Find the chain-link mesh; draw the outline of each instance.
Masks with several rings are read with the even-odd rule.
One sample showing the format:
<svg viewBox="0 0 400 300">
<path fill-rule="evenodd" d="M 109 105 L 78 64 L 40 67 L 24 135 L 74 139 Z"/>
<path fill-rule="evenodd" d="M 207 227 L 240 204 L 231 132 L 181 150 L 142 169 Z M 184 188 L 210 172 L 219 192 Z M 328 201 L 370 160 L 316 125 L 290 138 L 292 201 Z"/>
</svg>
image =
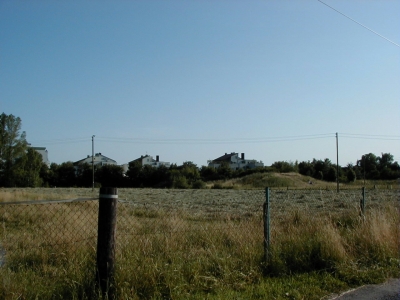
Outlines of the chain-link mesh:
<svg viewBox="0 0 400 300">
<path fill-rule="evenodd" d="M 308 223 L 313 226 L 320 226 L 329 222 L 342 226 L 344 223 L 349 224 L 354 224 L 359 221 L 364 220 L 370 214 L 385 210 L 399 209 L 399 190 L 365 190 L 361 189 L 343 190 L 339 191 L 333 190 L 282 190 L 270 189 L 269 218 L 269 234 L 271 235 L 270 242 L 275 243 L 282 239 L 278 236 L 290 226 L 301 224 L 306 227 Z"/>
<path fill-rule="evenodd" d="M 265 190 L 188 190 L 120 189 L 117 213 L 116 258 L 117 265 L 134 270 L 140 268 L 166 268 L 170 265 L 177 266 L 176 259 L 182 260 L 181 273 L 185 263 L 193 268 L 193 262 L 197 260 L 203 265 L 207 265 L 206 259 L 222 259 L 234 261 L 239 269 L 238 274 L 251 274 L 263 257 L 264 226 L 263 205 L 266 199 Z M 41 265 L 47 265 L 40 272 L 52 272 L 67 260 L 79 262 L 84 257 L 89 257 L 94 269 L 98 220 L 98 201 L 84 201 L 58 202 L 48 201 L 41 204 L 26 203 L 22 204 L 0 204 L 0 265 L 6 265 L 13 269 Z M 312 219 L 326 216 L 331 217 L 345 214 L 352 218 L 359 218 L 361 213 L 362 190 L 345 190 L 338 192 L 330 190 L 279 190 L 271 189 L 270 194 L 270 226 L 272 230 L 300 218 Z M 400 194 L 395 190 L 366 190 L 365 195 L 365 210 L 371 210 L 398 207 Z M 214 261 L 204 273 L 214 275 L 220 271 L 212 269 L 219 264 Z M 275 237 L 272 232 L 271 240 Z"/>
<path fill-rule="evenodd" d="M 300 212 L 310 218 L 314 218 L 328 215 L 361 214 L 363 196 L 365 201 L 365 209 L 381 208 L 398 203 L 400 193 L 396 190 L 365 190 L 364 195 L 362 189 L 352 190 L 342 190 L 338 192 L 334 190 L 276 190 L 272 189 L 270 192 L 271 222 L 276 221 L 295 212 Z"/>
<path fill-rule="evenodd" d="M 73 259 L 76 252 L 86 249 L 93 253 L 96 242 L 97 235 L 98 201 L 30 201 L 32 202 L 13 203 L 1 203 L 0 206 L 0 264 L 4 265 L 5 263 L 13 268 L 29 265 L 37 265 L 42 263 L 46 264 L 50 261 L 55 266 L 57 259 Z"/>
<path fill-rule="evenodd" d="M 117 253 L 135 250 L 144 253 L 179 251 L 190 253 L 218 247 L 223 243 L 223 247 L 231 249 L 231 255 L 238 251 L 247 251 L 251 254 L 258 251 L 248 251 L 250 249 L 257 249 L 262 252 L 263 230 L 262 221 L 262 206 L 265 199 L 265 191 L 219 190 L 156 190 L 152 190 L 148 195 L 136 194 L 134 190 L 131 194 L 126 194 L 124 200 L 120 200 L 118 204 L 117 243 Z"/>
</svg>

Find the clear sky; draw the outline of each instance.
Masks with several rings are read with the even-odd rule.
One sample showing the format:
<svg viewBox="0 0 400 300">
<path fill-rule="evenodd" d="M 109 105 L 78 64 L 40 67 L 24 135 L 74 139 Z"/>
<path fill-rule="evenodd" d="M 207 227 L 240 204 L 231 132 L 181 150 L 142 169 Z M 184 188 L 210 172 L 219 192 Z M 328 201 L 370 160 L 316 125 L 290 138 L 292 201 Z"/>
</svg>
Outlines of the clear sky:
<svg viewBox="0 0 400 300">
<path fill-rule="evenodd" d="M 128 1 L 17 1 L 0 0 L 0 111 L 20 117 L 29 144 L 48 148 L 50 162 L 76 161 L 92 154 L 92 135 L 94 135 L 94 150 L 123 164 L 146 154 L 160 156 L 160 160 L 178 164 L 191 160 L 199 166 L 228 152 L 245 153 L 246 158 L 261 160 L 268 166 L 276 161 L 303 161 L 328 158 L 336 163 L 336 145 L 335 132 L 339 133 L 339 164 L 355 163 L 365 153 L 390 153 L 400 161 L 400 1 L 323 0 L 275 1 L 172 0 Z"/>
</svg>

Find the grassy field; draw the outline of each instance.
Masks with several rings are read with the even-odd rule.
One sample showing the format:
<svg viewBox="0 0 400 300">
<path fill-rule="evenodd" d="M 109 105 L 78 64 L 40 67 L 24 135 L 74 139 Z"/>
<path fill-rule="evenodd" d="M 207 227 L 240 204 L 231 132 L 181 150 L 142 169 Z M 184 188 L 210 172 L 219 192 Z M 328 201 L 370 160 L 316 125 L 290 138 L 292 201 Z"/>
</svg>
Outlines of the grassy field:
<svg viewBox="0 0 400 300">
<path fill-rule="evenodd" d="M 319 299 L 357 285 L 381 282 L 390 277 L 399 276 L 399 241 L 400 237 L 398 195 L 392 191 L 380 189 L 367 191 L 367 211 L 363 217 L 359 209 L 360 189 L 344 193 L 321 190 L 314 191 L 272 190 L 270 195 L 271 209 L 271 243 L 268 260 L 264 260 L 262 206 L 265 199 L 265 190 L 223 189 L 190 190 L 142 189 L 119 189 L 115 283 L 117 299 Z M 1 299 L 95 299 L 99 297 L 95 281 L 95 257 L 98 201 L 85 202 L 29 205 L 0 205 L 0 257 Z M 97 197 L 100 191 L 88 189 L 0 189 L 0 202 L 48 200 Z"/>
</svg>

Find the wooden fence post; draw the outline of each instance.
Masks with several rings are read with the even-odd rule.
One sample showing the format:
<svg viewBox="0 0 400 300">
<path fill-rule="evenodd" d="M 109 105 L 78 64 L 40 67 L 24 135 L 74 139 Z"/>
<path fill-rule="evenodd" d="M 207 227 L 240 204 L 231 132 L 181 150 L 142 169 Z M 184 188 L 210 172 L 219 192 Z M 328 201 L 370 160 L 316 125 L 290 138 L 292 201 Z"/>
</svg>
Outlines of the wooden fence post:
<svg viewBox="0 0 400 300">
<path fill-rule="evenodd" d="M 364 219 L 365 217 L 365 199 L 366 201 L 365 196 L 365 187 L 362 187 L 362 197 L 360 203 L 360 207 L 361 215 Z"/>
<path fill-rule="evenodd" d="M 118 193 L 117 188 L 100 188 L 99 202 L 98 225 L 97 254 L 96 283 L 98 283 L 104 296 L 107 296 L 107 299 L 113 299 L 115 295 L 114 294 L 115 289 L 114 282 L 115 251 L 116 220 Z"/>
</svg>

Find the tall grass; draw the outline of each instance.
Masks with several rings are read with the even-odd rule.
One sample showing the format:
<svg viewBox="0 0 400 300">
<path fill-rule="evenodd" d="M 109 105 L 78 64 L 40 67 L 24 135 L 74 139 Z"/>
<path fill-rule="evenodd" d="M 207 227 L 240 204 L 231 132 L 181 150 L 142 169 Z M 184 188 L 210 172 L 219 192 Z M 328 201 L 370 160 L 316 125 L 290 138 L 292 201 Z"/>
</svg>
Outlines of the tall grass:
<svg viewBox="0 0 400 300">
<path fill-rule="evenodd" d="M 400 217 L 396 206 L 392 204 L 378 206 L 369 210 L 364 217 L 351 210 L 341 213 L 322 213 L 318 215 L 297 208 L 289 209 L 272 228 L 269 260 L 264 262 L 263 235 L 263 223 L 261 213 L 246 214 L 220 213 L 194 215 L 185 210 L 119 204 L 117 234 L 115 284 L 117 299 L 230 299 L 234 298 L 275 299 L 319 299 L 330 292 L 340 290 L 352 285 L 379 281 L 391 276 L 399 276 L 399 259 Z M 86 229 L 96 223 L 97 206 L 92 203 L 52 205 L 52 210 L 40 208 L 36 212 L 22 213 L 17 209 L 6 209 L 0 205 L 0 245 L 6 249 L 5 264 L 0 269 L 0 299 L 97 299 L 99 295 L 95 280 L 95 242 L 92 231 Z M 80 212 L 81 218 L 71 218 Z"/>
</svg>

